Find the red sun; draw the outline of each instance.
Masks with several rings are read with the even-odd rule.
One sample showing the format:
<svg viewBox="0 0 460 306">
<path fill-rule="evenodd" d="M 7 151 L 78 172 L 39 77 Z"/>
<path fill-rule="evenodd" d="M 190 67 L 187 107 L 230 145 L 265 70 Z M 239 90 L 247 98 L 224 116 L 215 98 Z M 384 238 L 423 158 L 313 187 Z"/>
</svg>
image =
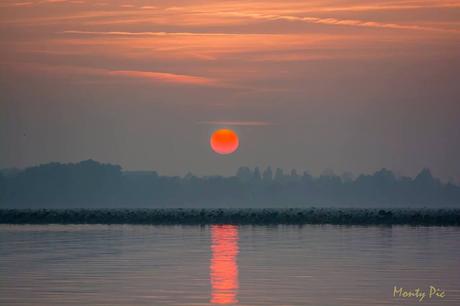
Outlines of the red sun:
<svg viewBox="0 0 460 306">
<path fill-rule="evenodd" d="M 220 129 L 212 133 L 210 140 L 210 144 L 213 151 L 219 154 L 224 154 L 222 155 L 230 154 L 234 152 L 238 149 L 239 145 L 239 141 L 238 136 L 234 131 L 227 129 Z"/>
</svg>

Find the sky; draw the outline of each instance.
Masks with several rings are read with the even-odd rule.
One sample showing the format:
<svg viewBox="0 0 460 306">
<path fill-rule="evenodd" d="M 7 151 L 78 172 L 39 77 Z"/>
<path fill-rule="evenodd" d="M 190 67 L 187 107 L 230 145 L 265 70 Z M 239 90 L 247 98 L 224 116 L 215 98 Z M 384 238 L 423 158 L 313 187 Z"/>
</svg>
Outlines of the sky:
<svg viewBox="0 0 460 306">
<path fill-rule="evenodd" d="M 444 180 L 460 181 L 460 1 L 374 0 L 319 0 L 315 1 L 247 0 L 108 1 L 98 0 L 1 0 L 0 8 L 0 168 L 23 167 L 54 161 L 74 162 L 91 158 L 99 161 L 119 164 L 126 170 L 156 170 L 165 175 L 183 175 L 189 171 L 198 175 L 231 175 L 240 166 L 294 168 L 317 175 L 330 168 L 335 172 L 371 173 L 381 168 L 388 168 L 401 175 L 414 175 L 426 166 Z M 240 147 L 236 153 L 226 156 L 213 153 L 209 145 L 209 136 L 217 128 L 232 128 L 240 136 Z"/>
</svg>

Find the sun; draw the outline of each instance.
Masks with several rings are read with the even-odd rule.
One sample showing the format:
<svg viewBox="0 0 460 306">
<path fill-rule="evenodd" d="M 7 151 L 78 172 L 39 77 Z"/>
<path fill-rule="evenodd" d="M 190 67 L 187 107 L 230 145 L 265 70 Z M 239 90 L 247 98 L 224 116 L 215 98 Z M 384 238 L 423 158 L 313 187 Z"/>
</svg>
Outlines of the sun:
<svg viewBox="0 0 460 306">
<path fill-rule="evenodd" d="M 225 155 L 233 153 L 238 149 L 239 145 L 239 139 L 237 134 L 233 130 L 227 129 L 220 129 L 213 132 L 210 139 L 210 145 L 213 151 L 219 154 Z"/>
</svg>

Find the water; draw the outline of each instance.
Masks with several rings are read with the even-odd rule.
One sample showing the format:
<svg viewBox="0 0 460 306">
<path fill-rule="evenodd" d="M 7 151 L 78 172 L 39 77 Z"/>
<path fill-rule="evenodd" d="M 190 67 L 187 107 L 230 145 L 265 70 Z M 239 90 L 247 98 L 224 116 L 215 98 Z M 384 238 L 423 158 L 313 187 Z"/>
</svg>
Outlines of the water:
<svg viewBox="0 0 460 306">
<path fill-rule="evenodd" d="M 74 225 L 24 226 L 0 225 L 0 305 L 212 305 L 227 304 L 250 305 L 367 305 L 460 305 L 460 227 L 415 227 L 397 226 L 391 227 L 301 226 L 275 226 L 271 227 L 247 226 L 162 226 Z M 399 298 L 393 296 L 394 285 L 410 290 L 418 288 L 428 291 L 430 285 L 445 290 L 445 298 L 425 297 L 420 304 L 416 298 Z"/>
</svg>

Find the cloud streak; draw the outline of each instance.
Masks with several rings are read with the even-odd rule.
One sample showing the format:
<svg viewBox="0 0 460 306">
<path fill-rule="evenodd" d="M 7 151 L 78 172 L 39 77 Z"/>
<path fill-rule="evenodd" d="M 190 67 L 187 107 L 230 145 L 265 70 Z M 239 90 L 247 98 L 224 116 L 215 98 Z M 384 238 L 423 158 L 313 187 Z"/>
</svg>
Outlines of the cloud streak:
<svg viewBox="0 0 460 306">
<path fill-rule="evenodd" d="M 190 75 L 160 72 L 145 71 L 127 70 L 106 70 L 102 71 L 107 75 L 112 76 L 118 76 L 132 78 L 143 79 L 161 82 L 192 85 L 198 85 L 205 86 L 216 85 L 217 81 L 213 79 L 205 77 Z"/>
<path fill-rule="evenodd" d="M 53 75 L 60 75 L 64 76 L 81 75 L 100 77 L 118 78 L 122 78 L 143 80 L 161 83 L 165 83 L 183 85 L 206 86 L 213 86 L 218 84 L 218 81 L 215 79 L 199 76 L 166 72 L 131 70 L 114 70 L 99 68 L 95 68 L 75 66 L 58 66 L 30 63 L 15 63 L 14 67 L 33 73 L 45 73 Z"/>
<path fill-rule="evenodd" d="M 63 31 L 57 33 L 66 34 L 93 35 L 100 36 L 153 36 L 160 36 L 158 37 L 167 36 L 232 36 L 236 37 L 241 36 L 274 36 L 273 34 L 259 33 L 217 33 L 199 32 L 201 33 L 193 32 L 139 32 L 117 31 L 91 31 L 69 30 Z"/>
<path fill-rule="evenodd" d="M 55 24 L 73 22 L 82 25 L 90 25 L 95 26 L 149 24 L 161 25 L 192 26 L 241 25 L 247 25 L 249 20 L 262 20 L 273 21 L 278 20 L 295 21 L 326 25 L 378 28 L 405 30 L 449 32 L 459 32 L 455 29 L 441 28 L 414 23 L 405 23 L 410 20 L 402 20 L 402 22 L 386 22 L 364 18 L 366 12 L 383 11 L 398 11 L 428 9 L 455 9 L 460 8 L 460 3 L 452 1 L 403 1 L 377 2 L 372 4 L 364 3 L 356 3 L 339 5 L 328 3 L 314 3 L 307 4 L 295 2 L 286 2 L 272 1 L 265 3 L 251 1 L 243 2 L 215 2 L 203 4 L 196 1 L 191 1 L 179 6 L 169 7 L 165 4 L 153 7 L 144 5 L 136 6 L 131 5 L 117 9 L 113 6 L 109 6 L 105 9 L 76 11 L 68 14 L 36 16 L 31 18 L 14 18 L 9 21 L 7 17 L 3 22 L 7 24 Z M 361 14 L 361 18 L 344 18 L 339 16 L 344 13 L 352 13 Z M 57 0 L 58 3 L 66 3 L 65 0 Z M 32 2 L 23 2 L 28 5 Z M 322 16 L 327 13 L 331 16 Z"/>
<path fill-rule="evenodd" d="M 305 17 L 289 15 L 262 14 L 258 13 L 225 12 L 220 12 L 219 15 L 231 17 L 229 16 L 245 17 L 262 20 L 273 21 L 281 20 L 288 21 L 293 21 L 317 24 L 341 26 L 367 27 L 370 28 L 380 28 L 404 30 L 429 31 L 452 33 L 460 33 L 460 31 L 455 29 L 448 29 L 424 26 L 413 24 L 384 23 L 375 21 L 352 19 L 324 18 L 307 16 Z"/>
<path fill-rule="evenodd" d="M 197 123 L 200 124 L 205 125 L 226 126 L 252 126 L 256 127 L 256 126 L 260 127 L 265 126 L 269 126 L 273 125 L 272 123 L 265 121 L 201 121 Z"/>
</svg>

